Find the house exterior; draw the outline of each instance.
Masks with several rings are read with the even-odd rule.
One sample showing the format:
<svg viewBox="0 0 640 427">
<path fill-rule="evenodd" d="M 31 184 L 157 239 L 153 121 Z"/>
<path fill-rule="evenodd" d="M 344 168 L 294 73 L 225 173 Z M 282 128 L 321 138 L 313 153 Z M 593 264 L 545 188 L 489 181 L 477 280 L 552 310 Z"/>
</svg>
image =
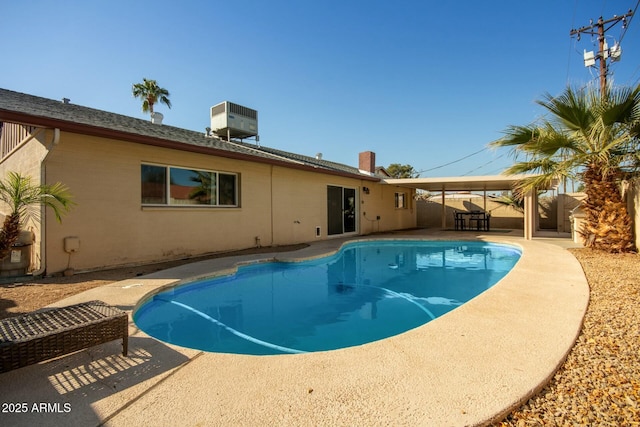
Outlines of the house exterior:
<svg viewBox="0 0 640 427">
<path fill-rule="evenodd" d="M 383 174 L 376 174 L 375 153 L 360 153 L 358 168 L 248 143 L 221 140 L 205 134 L 72 104 L 68 100 L 58 101 L 0 89 L 0 178 L 12 171 L 31 176 L 34 183 L 52 184 L 60 182 L 68 186 L 77 205 L 58 223 L 50 210 L 42 210 L 40 218 L 25 225 L 35 236 L 31 257 L 34 274 L 50 274 L 72 268 L 78 271 L 100 269 L 196 256 L 202 254 L 261 246 L 287 245 L 337 237 L 412 228 L 416 226 L 415 189 L 385 183 Z"/>
</svg>

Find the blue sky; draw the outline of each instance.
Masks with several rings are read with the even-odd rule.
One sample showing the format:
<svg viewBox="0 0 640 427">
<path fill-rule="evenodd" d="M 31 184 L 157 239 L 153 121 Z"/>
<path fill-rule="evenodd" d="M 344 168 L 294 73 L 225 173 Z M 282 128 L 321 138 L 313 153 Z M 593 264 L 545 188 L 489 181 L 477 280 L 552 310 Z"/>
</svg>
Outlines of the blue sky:
<svg viewBox="0 0 640 427">
<path fill-rule="evenodd" d="M 131 91 L 131 85 L 149 77 L 171 92 L 172 110 L 163 105 L 155 108 L 166 116 L 163 123 L 204 132 L 209 123 L 209 107 L 225 100 L 258 110 L 260 144 L 311 156 L 321 152 L 325 159 L 357 166 L 359 151 L 376 151 L 377 165 L 410 164 L 425 177 L 498 174 L 513 161 L 504 151 L 483 150 L 489 142 L 500 137 L 506 126 L 528 124 L 544 113 L 535 103 L 544 93 L 559 94 L 567 84 L 582 85 L 597 79 L 597 71 L 583 67 L 582 50 L 596 50 L 596 40 L 584 35 L 579 42 L 569 36 L 569 30 L 587 25 L 590 19 L 609 18 L 635 8 L 637 0 L 586 0 L 392 1 L 277 0 L 261 1 L 72 1 L 0 0 L 3 18 L 0 27 L 3 63 L 0 67 L 0 87 L 54 99 L 70 98 L 72 103 L 146 119 Z M 622 61 L 612 65 L 614 82 L 623 86 L 640 82 L 640 17 L 635 17 L 624 36 Z M 620 39 L 622 28 L 619 24 L 607 32 L 609 43 Z"/>
</svg>

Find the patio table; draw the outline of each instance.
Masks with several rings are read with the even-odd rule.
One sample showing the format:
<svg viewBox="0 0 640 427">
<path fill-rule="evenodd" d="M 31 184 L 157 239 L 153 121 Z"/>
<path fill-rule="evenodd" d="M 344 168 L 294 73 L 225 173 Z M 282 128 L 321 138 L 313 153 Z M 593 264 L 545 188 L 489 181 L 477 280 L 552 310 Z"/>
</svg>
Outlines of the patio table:
<svg viewBox="0 0 640 427">
<path fill-rule="evenodd" d="M 475 210 L 473 211 L 459 211 L 455 212 L 456 218 L 456 230 L 460 229 L 463 230 L 470 230 L 474 229 L 478 231 L 482 230 L 485 231 L 490 231 L 490 214 L 484 211 Z M 475 223 L 475 227 L 472 226 L 472 223 Z"/>
</svg>

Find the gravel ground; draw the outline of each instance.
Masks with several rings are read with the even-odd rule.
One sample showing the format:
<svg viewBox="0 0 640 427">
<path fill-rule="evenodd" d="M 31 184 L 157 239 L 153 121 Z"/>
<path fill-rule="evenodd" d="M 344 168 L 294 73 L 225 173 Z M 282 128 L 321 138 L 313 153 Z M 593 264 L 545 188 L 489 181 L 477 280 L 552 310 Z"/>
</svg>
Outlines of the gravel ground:
<svg viewBox="0 0 640 427">
<path fill-rule="evenodd" d="M 583 266 L 590 288 L 590 301 L 580 336 L 564 363 L 546 387 L 497 426 L 640 426 L 640 254 L 615 255 L 584 249 L 570 249 Z"/>
<path fill-rule="evenodd" d="M 590 286 L 590 301 L 580 336 L 564 363 L 546 387 L 496 426 L 640 426 L 640 254 L 615 255 L 584 249 L 570 249 L 582 265 Z M 152 272 L 193 261 L 184 260 L 173 262 L 62 277 L 47 278 L 27 283 L 8 283 L 0 286 L 0 318 L 34 310 L 90 288 Z M 284 247 L 280 250 L 291 250 L 297 247 Z"/>
</svg>

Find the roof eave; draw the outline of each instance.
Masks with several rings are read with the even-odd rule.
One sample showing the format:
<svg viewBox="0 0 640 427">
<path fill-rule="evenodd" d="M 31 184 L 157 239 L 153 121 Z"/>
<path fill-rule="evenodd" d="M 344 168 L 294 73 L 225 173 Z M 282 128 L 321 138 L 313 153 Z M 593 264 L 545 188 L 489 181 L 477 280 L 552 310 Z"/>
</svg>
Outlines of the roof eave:
<svg viewBox="0 0 640 427">
<path fill-rule="evenodd" d="M 0 121 L 4 121 L 48 128 L 57 128 L 63 131 L 113 139 L 165 148 L 204 154 L 233 159 L 248 161 L 325 174 L 360 179 L 370 181 L 380 181 L 379 178 L 328 169 L 275 159 L 272 159 L 208 147 L 180 142 L 133 133 L 52 118 L 37 116 L 6 110 L 0 110 Z"/>
</svg>

